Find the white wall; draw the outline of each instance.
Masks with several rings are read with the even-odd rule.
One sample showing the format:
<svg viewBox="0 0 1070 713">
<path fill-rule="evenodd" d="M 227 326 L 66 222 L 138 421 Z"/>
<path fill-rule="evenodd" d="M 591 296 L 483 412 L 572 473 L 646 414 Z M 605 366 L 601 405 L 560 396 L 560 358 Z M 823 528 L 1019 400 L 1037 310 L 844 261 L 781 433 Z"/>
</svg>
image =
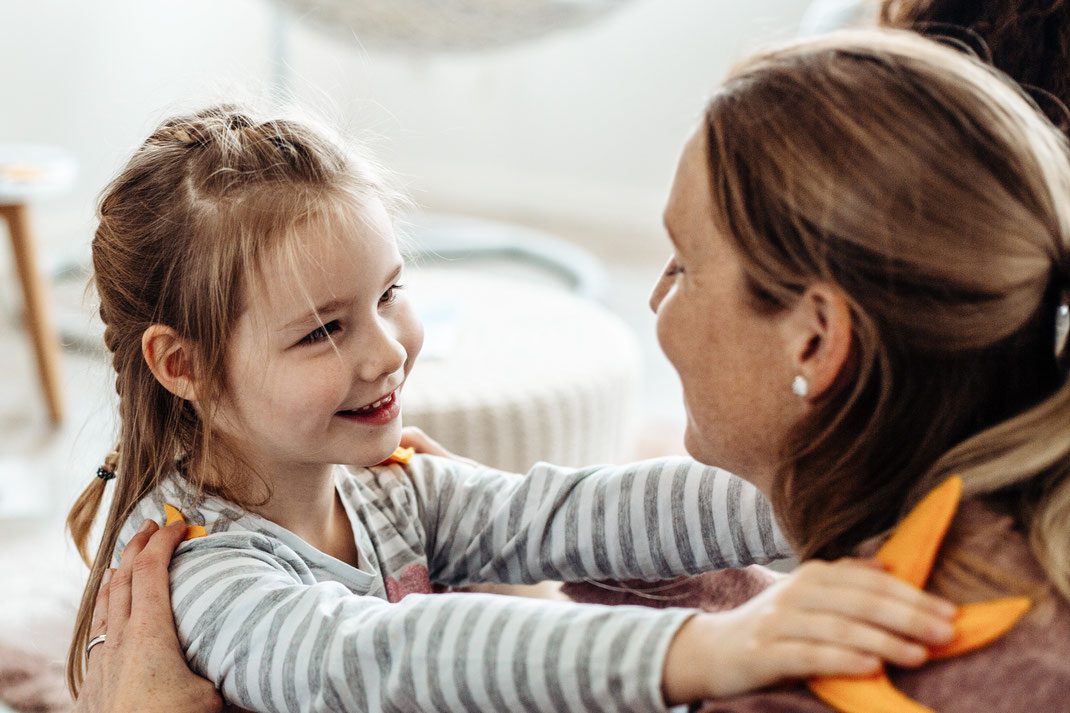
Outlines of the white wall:
<svg viewBox="0 0 1070 713">
<path fill-rule="evenodd" d="M 414 57 L 370 53 L 291 21 L 284 37 L 293 93 L 352 128 L 368 132 L 379 155 L 407 178 L 418 201 L 431 207 L 510 218 L 557 227 L 568 236 L 613 236 L 622 249 L 642 251 L 660 224 L 660 212 L 679 147 L 707 96 L 734 56 L 767 40 L 792 35 L 807 3 L 803 0 L 636 0 L 598 24 L 491 54 Z M 247 95 L 265 88 L 271 78 L 273 7 L 263 0 L 187 0 L 179 4 L 148 0 L 43 1 L 0 0 L 0 140 L 62 144 L 78 157 L 82 172 L 77 184 L 64 198 L 51 200 L 38 210 L 38 222 L 50 261 L 86 250 L 96 194 L 150 127 L 176 103 L 195 103 L 236 91 Z"/>
</svg>

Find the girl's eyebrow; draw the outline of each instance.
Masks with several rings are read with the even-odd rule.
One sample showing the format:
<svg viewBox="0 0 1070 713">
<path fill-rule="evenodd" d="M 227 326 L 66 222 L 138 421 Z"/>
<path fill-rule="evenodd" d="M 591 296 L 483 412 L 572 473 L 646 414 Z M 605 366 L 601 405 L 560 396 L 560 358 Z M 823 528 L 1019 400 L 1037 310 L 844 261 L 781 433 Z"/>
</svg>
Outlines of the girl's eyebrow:
<svg viewBox="0 0 1070 713">
<path fill-rule="evenodd" d="M 309 323 L 319 321 L 319 315 L 337 310 L 350 304 L 352 300 L 339 298 L 324 303 L 317 306 L 311 311 L 289 322 L 280 329 L 284 331 Z"/>
<path fill-rule="evenodd" d="M 289 322 L 279 329 L 282 331 L 287 331 L 307 324 L 319 322 L 319 315 L 338 310 L 351 304 L 354 300 L 346 298 L 336 298 L 317 306 L 311 311 Z M 402 273 L 403 267 L 403 263 L 398 263 L 388 278 L 386 279 L 385 284 L 389 286 L 396 282 Z"/>
<path fill-rule="evenodd" d="M 398 263 L 393 271 L 387 279 L 386 278 L 385 284 L 388 286 L 394 284 L 401 275 L 403 268 L 403 263 Z"/>
</svg>

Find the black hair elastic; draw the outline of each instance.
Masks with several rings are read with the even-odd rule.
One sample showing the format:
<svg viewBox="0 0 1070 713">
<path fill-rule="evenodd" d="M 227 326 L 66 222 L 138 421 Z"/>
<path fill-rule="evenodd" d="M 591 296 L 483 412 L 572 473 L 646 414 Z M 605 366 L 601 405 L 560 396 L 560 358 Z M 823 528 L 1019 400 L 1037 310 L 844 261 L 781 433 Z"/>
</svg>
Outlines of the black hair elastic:
<svg viewBox="0 0 1070 713">
<path fill-rule="evenodd" d="M 105 457 L 104 463 L 100 466 L 96 472 L 97 477 L 106 482 L 116 477 L 116 469 L 119 458 L 118 448 Z"/>
</svg>

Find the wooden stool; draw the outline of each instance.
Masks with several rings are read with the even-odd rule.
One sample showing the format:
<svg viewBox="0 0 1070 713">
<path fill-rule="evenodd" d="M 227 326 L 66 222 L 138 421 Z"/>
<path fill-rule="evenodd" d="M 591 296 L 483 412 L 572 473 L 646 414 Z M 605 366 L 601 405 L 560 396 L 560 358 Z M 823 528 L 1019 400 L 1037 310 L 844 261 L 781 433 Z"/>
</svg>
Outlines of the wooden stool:
<svg viewBox="0 0 1070 713">
<path fill-rule="evenodd" d="M 6 222 L 12 246 L 16 270 L 21 287 L 26 311 L 26 325 L 30 333 L 41 383 L 51 421 L 58 425 L 64 415 L 59 373 L 59 338 L 51 321 L 48 293 L 37 266 L 34 241 L 30 223 L 28 202 L 31 198 L 58 190 L 69 184 L 74 174 L 74 160 L 54 149 L 16 145 L 0 145 L 0 217 Z"/>
</svg>

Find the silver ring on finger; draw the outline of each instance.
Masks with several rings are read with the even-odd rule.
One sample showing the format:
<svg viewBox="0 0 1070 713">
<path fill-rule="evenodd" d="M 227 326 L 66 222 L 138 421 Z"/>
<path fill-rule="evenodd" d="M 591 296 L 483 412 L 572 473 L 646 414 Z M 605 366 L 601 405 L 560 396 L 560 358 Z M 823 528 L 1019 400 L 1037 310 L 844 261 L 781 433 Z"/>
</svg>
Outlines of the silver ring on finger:
<svg viewBox="0 0 1070 713">
<path fill-rule="evenodd" d="M 97 645 L 105 642 L 106 638 L 106 634 L 100 634 L 89 641 L 86 647 L 85 653 L 87 660 L 89 656 L 92 649 Z"/>
</svg>

